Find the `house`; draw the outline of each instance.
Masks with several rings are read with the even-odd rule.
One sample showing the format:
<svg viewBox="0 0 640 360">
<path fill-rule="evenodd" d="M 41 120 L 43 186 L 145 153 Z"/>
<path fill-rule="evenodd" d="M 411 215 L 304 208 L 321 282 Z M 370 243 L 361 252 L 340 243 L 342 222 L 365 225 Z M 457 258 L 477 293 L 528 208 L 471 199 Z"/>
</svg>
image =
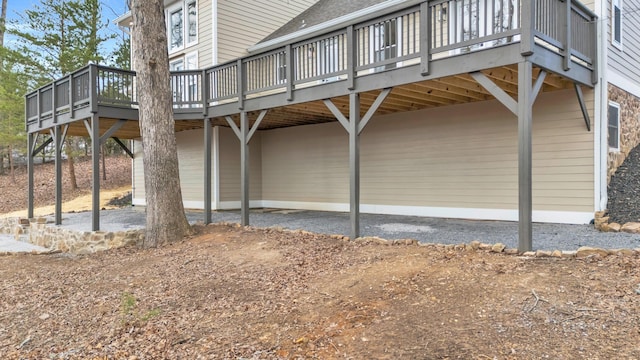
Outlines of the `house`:
<svg viewBox="0 0 640 360">
<path fill-rule="evenodd" d="M 323 0 L 293 9 L 294 0 L 286 2 L 292 11 L 262 34 L 257 34 L 252 22 L 238 22 L 223 16 L 224 0 L 201 1 L 195 5 L 198 9 L 197 32 L 191 33 L 189 1 L 167 5 L 175 116 L 184 206 L 205 209 L 205 221 L 211 221 L 210 209 L 242 208 L 242 224 L 249 224 L 249 207 L 350 211 L 352 237 L 360 235 L 358 212 L 519 221 L 520 250 L 531 250 L 532 222 L 587 223 L 607 204 L 607 180 L 639 140 L 640 78 L 639 45 L 634 36 L 640 13 L 633 11 L 640 1 L 514 0 L 360 0 L 347 2 Z M 37 133 L 50 133 L 54 142 L 68 134 L 90 131 L 95 137 L 138 138 L 135 92 L 123 85 L 117 94 L 106 93 L 104 82 L 132 84 L 135 73 L 91 65 L 27 95 L 27 123 L 31 145 Z M 133 202 L 137 205 L 145 205 L 140 143 L 134 143 Z M 243 2 L 242 13 L 249 13 L 264 2 Z M 239 39 L 226 41 L 222 31 L 234 25 L 243 27 L 228 32 Z M 191 35 L 198 39 L 197 45 L 188 46 Z M 261 15 L 284 11 L 260 11 Z M 272 9 L 281 3 L 267 2 Z"/>
</svg>

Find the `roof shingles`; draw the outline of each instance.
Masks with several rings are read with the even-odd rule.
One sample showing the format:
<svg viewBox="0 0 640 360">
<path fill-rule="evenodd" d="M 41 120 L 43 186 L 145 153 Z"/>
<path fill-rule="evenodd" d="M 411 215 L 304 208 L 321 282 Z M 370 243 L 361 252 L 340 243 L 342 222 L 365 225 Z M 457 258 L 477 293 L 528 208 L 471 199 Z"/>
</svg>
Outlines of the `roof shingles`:
<svg viewBox="0 0 640 360">
<path fill-rule="evenodd" d="M 305 28 L 323 23 L 371 6 L 381 3 L 388 0 L 319 0 L 319 1 L 261 41 L 261 43 L 294 33 Z"/>
</svg>

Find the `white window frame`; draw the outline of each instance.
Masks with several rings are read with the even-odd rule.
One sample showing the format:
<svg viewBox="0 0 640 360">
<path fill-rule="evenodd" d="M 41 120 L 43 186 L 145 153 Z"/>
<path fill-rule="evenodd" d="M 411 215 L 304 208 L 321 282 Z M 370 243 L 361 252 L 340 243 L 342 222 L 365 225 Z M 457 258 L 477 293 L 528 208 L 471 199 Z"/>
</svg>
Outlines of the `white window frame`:
<svg viewBox="0 0 640 360">
<path fill-rule="evenodd" d="M 620 123 L 621 117 L 620 108 L 620 104 L 615 102 L 610 101 L 608 105 L 607 116 L 607 125 L 608 143 L 609 151 L 614 152 L 620 152 Z M 616 108 L 617 116 L 615 120 L 615 130 L 617 137 L 615 140 L 615 147 L 611 146 L 611 137 L 612 119 L 610 118 L 611 108 Z"/>
<path fill-rule="evenodd" d="M 623 0 L 611 0 L 611 42 L 613 46 L 620 50 L 623 50 Z M 616 29 L 619 25 L 619 39 L 616 39 Z"/>
<path fill-rule="evenodd" d="M 166 21 L 167 37 L 169 53 L 170 54 L 180 50 L 184 49 L 185 45 L 184 28 L 185 28 L 184 21 L 184 6 L 183 2 L 180 2 L 175 5 L 167 8 L 165 16 L 166 16 Z M 181 32 L 182 40 L 180 45 L 173 47 L 173 42 L 172 19 L 172 14 L 178 11 L 182 11 L 181 19 L 182 23 L 182 27 Z"/>
<path fill-rule="evenodd" d="M 402 16 L 388 21 L 391 23 L 395 22 L 396 26 L 395 33 L 395 39 L 387 41 L 388 35 L 385 30 L 387 22 L 382 22 L 371 26 L 369 31 L 373 33 L 369 37 L 369 49 L 370 57 L 374 62 L 386 60 L 387 58 L 387 52 L 396 52 L 390 57 L 397 57 L 402 56 L 403 50 L 401 38 L 401 34 L 403 30 Z M 370 70 L 372 72 L 376 72 L 398 67 L 402 67 L 402 62 L 396 62 L 376 67 Z"/>
<path fill-rule="evenodd" d="M 185 69 L 185 61 L 183 57 L 181 57 L 176 59 L 170 60 L 169 65 L 170 72 L 171 71 L 181 71 Z M 177 66 L 176 67 L 177 64 L 181 64 L 181 66 L 180 68 L 176 68 Z"/>
<path fill-rule="evenodd" d="M 199 22 L 198 15 L 199 17 L 198 8 L 198 0 L 191 0 L 189 1 L 185 1 L 185 8 L 187 11 L 185 14 L 185 31 L 186 47 L 194 45 L 198 43 L 199 31 Z M 189 4 L 191 4 L 192 2 L 195 6 L 195 35 L 194 39 L 190 41 L 189 30 L 190 32 L 190 16 L 188 12 L 189 8 Z"/>
<path fill-rule="evenodd" d="M 197 44 L 198 42 L 199 25 L 198 16 L 198 4 L 197 0 L 182 0 L 171 6 L 166 8 L 165 13 L 169 54 L 172 54 Z M 172 48 L 172 14 L 180 10 L 182 14 L 181 22 L 182 20 L 182 43 L 178 46 Z M 195 38 L 191 40 L 189 34 L 190 26 L 189 5 L 194 3 L 196 12 L 195 17 Z"/>
<path fill-rule="evenodd" d="M 196 50 L 185 55 L 184 60 L 185 70 L 198 70 L 198 53 Z M 198 86 L 198 82 L 196 81 L 194 76 L 189 76 L 188 84 L 188 88 L 185 94 L 183 94 L 183 97 L 187 97 L 194 93 L 196 97 L 201 94 L 199 94 L 200 90 Z M 189 61 L 193 59 L 196 61 Z"/>
</svg>

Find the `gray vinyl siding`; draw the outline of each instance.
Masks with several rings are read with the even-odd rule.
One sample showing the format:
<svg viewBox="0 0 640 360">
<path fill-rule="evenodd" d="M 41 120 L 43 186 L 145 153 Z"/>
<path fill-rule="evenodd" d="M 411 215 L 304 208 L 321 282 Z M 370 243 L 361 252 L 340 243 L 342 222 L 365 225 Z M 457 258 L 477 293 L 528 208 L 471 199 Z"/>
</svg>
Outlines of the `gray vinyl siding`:
<svg viewBox="0 0 640 360">
<path fill-rule="evenodd" d="M 363 204 L 455 208 L 517 209 L 518 200 L 517 119 L 495 100 L 413 112 L 391 114 L 374 118 L 361 135 L 361 200 Z M 586 130 L 574 91 L 563 91 L 541 95 L 534 108 L 533 135 L 533 194 L 535 210 L 589 212 L 594 211 L 594 192 L 593 133 Z M 337 122 L 267 131 L 262 133 L 263 164 L 262 188 L 264 201 L 349 203 L 348 174 L 348 143 L 346 132 Z M 593 94 L 590 90 L 586 95 L 589 107 L 593 112 Z"/>
<path fill-rule="evenodd" d="M 612 7 L 611 0 L 608 0 L 606 12 L 609 20 L 605 30 L 607 34 L 608 43 L 608 67 L 613 71 L 627 78 L 636 84 L 640 83 L 640 36 L 640 10 L 640 0 L 621 0 L 623 5 L 622 10 L 622 17 L 623 21 L 622 30 L 622 50 L 612 44 L 612 30 L 611 26 L 612 20 Z"/>
<path fill-rule="evenodd" d="M 240 142 L 236 136 L 230 128 L 221 127 L 219 131 L 219 185 L 220 201 L 224 202 L 233 201 L 240 201 L 240 181 L 241 177 L 240 160 Z M 252 139 L 249 146 L 250 164 L 250 200 L 260 200 L 262 196 L 262 165 L 260 149 L 261 149 L 261 135 L 256 133 Z"/>
<path fill-rule="evenodd" d="M 218 62 L 222 63 L 242 56 L 247 55 L 247 48 L 257 43 L 268 35 L 273 32 L 316 2 L 316 0 L 254 0 L 250 1 L 242 0 L 218 0 Z"/>
</svg>

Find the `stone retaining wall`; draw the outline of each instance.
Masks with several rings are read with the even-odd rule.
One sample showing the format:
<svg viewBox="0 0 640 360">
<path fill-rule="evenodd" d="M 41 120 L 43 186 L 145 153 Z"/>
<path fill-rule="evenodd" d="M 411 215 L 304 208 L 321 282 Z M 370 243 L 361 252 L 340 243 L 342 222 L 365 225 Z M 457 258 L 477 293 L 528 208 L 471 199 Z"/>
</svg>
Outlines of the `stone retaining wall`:
<svg viewBox="0 0 640 360">
<path fill-rule="evenodd" d="M 130 245 L 140 245 L 144 239 L 144 229 L 112 232 L 99 231 L 93 232 L 70 230 L 47 223 L 45 218 L 30 219 L 10 218 L 5 219 L 0 219 L 0 233 L 13 235 L 16 240 L 26 242 L 47 248 L 53 251 L 59 251 L 77 254 L 86 254 L 109 249 Z"/>
<path fill-rule="evenodd" d="M 609 183 L 613 174 L 624 161 L 631 150 L 640 144 L 640 98 L 633 95 L 613 85 L 609 84 L 608 88 L 609 100 L 620 104 L 620 135 L 619 144 L 620 152 L 608 151 L 607 183 Z"/>
</svg>

